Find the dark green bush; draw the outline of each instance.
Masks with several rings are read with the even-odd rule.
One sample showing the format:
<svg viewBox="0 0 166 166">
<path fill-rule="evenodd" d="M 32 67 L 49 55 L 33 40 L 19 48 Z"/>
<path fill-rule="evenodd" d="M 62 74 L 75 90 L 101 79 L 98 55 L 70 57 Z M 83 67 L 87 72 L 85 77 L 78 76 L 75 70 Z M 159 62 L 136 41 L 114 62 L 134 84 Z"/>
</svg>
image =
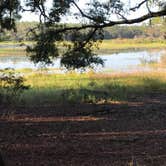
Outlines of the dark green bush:
<svg viewBox="0 0 166 166">
<path fill-rule="evenodd" d="M 3 70 L 0 70 L 0 104 L 4 103 L 9 104 L 10 104 L 16 101 L 20 96 L 23 91 L 29 89 L 29 86 L 25 85 L 25 81 L 23 77 L 17 73 L 12 69 L 11 68 L 7 68 Z"/>
</svg>

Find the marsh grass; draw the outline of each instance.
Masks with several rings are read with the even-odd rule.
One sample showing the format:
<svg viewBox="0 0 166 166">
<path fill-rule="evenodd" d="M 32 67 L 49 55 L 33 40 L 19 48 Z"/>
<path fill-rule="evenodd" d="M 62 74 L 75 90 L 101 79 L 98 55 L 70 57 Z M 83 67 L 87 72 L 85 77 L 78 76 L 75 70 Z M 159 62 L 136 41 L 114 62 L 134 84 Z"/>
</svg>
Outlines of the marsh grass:
<svg viewBox="0 0 166 166">
<path fill-rule="evenodd" d="M 137 72 L 139 73 L 125 74 L 120 74 L 122 73 L 112 75 L 108 74 L 98 74 L 92 73 L 80 74 L 76 73 L 62 74 L 45 74 L 39 73 L 28 75 L 26 77 L 26 84 L 30 85 L 30 89 L 22 93 L 22 94 L 18 103 L 20 105 L 51 105 L 67 103 L 108 103 L 114 101 L 127 101 L 131 99 L 136 96 L 140 96 L 146 94 L 154 92 L 166 92 L 166 73 L 164 72 L 143 73 Z"/>
<path fill-rule="evenodd" d="M 166 50 L 163 50 L 163 53 L 162 53 L 159 61 L 156 60 L 156 62 L 154 58 L 154 61 L 150 59 L 149 61 L 144 60 L 142 64 L 144 66 L 145 65 L 153 68 L 154 69 L 166 69 Z"/>
<path fill-rule="evenodd" d="M 166 42 L 165 40 L 153 39 L 115 39 L 111 40 L 104 40 L 99 46 L 99 50 L 96 50 L 97 53 L 101 53 L 108 54 L 121 51 L 135 50 L 146 49 L 155 49 L 166 48 Z M 0 56 L 11 55 L 26 55 L 25 47 L 14 47 L 20 45 L 20 43 L 14 42 L 0 42 L 0 46 L 8 46 L 6 47 L 0 48 Z M 26 45 L 31 45 L 36 42 L 22 42 Z M 60 48 L 62 48 L 61 44 L 60 42 Z"/>
<path fill-rule="evenodd" d="M 26 53 L 25 48 L 15 47 L 16 48 L 12 47 L 14 48 L 11 47 L 9 48 L 0 48 L 0 56 L 10 56 L 8 55 L 13 56 L 18 55 L 23 56 L 21 55 L 26 55 Z"/>
<path fill-rule="evenodd" d="M 147 49 L 155 49 L 166 48 L 166 41 L 164 40 L 141 39 L 115 39 L 113 40 L 104 40 L 102 43 L 99 48 L 100 48 L 99 52 L 104 53 L 108 53 L 115 52 L 119 50 L 132 50 L 130 49 L 134 50 Z"/>
</svg>

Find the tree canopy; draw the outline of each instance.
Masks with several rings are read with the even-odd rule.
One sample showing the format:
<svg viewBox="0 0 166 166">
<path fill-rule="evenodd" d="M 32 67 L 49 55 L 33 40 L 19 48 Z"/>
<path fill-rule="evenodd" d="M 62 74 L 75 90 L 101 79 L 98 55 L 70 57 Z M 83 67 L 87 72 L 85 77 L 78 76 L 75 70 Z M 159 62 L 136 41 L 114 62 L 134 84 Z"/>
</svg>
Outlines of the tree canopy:
<svg viewBox="0 0 166 166">
<path fill-rule="evenodd" d="M 47 64 L 52 63 L 53 58 L 61 57 L 61 65 L 69 69 L 91 67 L 95 64 L 99 64 L 103 65 L 103 61 L 95 54 L 93 50 L 98 47 L 98 44 L 103 40 L 104 34 L 103 28 L 118 25 L 139 23 L 148 19 L 155 17 L 166 16 L 166 0 L 139 0 L 133 4 L 128 0 L 88 0 L 85 6 L 81 6 L 78 0 L 53 0 L 52 5 L 49 9 L 46 4 L 46 0 L 24 0 L 24 2 L 19 0 L 0 0 L 0 30 L 3 31 L 4 29 L 17 31 L 16 30 L 15 22 L 21 18 L 21 13 L 26 12 L 30 12 L 39 14 L 39 22 L 37 26 L 30 29 L 26 34 L 33 33 L 33 39 L 37 42 L 32 46 L 28 46 L 27 51 L 31 59 L 36 63 L 41 62 Z M 80 21 L 80 24 L 71 24 L 69 27 L 69 24 L 62 23 L 61 19 L 69 16 Z M 144 14 L 137 14 L 142 9 L 146 10 Z M 62 47 L 64 48 L 62 52 Z M 136 16 L 133 18 L 132 16 Z"/>
</svg>

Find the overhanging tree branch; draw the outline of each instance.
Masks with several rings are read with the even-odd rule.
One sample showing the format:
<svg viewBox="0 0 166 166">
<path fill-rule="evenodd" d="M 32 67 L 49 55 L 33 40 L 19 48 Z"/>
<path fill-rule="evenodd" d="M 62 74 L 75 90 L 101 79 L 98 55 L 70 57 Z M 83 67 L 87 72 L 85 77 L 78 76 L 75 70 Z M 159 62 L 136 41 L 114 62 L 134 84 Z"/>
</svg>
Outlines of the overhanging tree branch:
<svg viewBox="0 0 166 166">
<path fill-rule="evenodd" d="M 166 14 L 166 9 L 156 12 L 153 12 L 149 13 L 137 18 L 133 19 L 126 19 L 119 21 L 110 21 L 109 23 L 95 24 L 91 24 L 79 26 L 75 27 L 77 26 L 71 27 L 67 27 L 57 30 L 56 33 L 62 33 L 66 31 L 77 30 L 82 30 L 88 28 L 103 28 L 112 26 L 117 25 L 130 24 L 139 23 L 151 18 L 156 17 L 165 16 Z"/>
<path fill-rule="evenodd" d="M 97 19 L 86 14 L 85 14 L 77 4 L 75 1 L 72 1 L 72 2 L 74 5 L 78 10 L 81 14 L 81 16 L 86 18 L 92 21 L 97 22 Z"/>
<path fill-rule="evenodd" d="M 139 23 L 151 18 L 155 17 L 166 16 L 166 4 L 163 0 L 158 1 L 159 0 L 142 0 L 134 7 L 129 9 L 125 7 L 121 0 L 109 0 L 106 2 L 101 2 L 98 0 L 91 1 L 85 10 L 80 6 L 78 5 L 77 0 L 53 0 L 52 8 L 48 11 L 45 5 L 46 0 L 26 0 L 26 5 L 20 9 L 20 1 L 16 0 L 10 1 L 12 3 L 7 5 L 8 0 L 3 0 L 6 3 L 0 4 L 0 29 L 6 28 L 11 29 L 9 23 L 10 19 L 14 24 L 14 17 L 16 20 L 16 14 L 20 11 L 22 12 L 27 11 L 34 12 L 32 13 L 38 12 L 40 20 L 39 24 L 36 26 L 38 27 L 30 30 L 34 33 L 33 38 L 36 42 L 34 46 L 28 48 L 32 60 L 37 63 L 39 62 L 43 62 L 47 64 L 51 62 L 53 58 L 60 57 L 64 66 L 71 68 L 80 68 L 90 66 L 95 63 L 98 64 L 102 64 L 103 62 L 96 55 L 93 50 L 98 43 L 97 40 L 102 41 L 103 39 L 103 28 L 118 25 Z M 60 23 L 62 16 L 70 15 L 71 6 L 73 6 L 77 9 L 77 13 L 72 13 L 73 15 L 78 13 L 81 22 L 81 18 L 86 18 L 86 24 L 64 24 Z M 136 18 L 132 19 L 128 18 L 126 13 L 130 11 L 135 11 L 139 9 L 144 6 L 148 9 L 148 13 Z M 67 47 L 67 49 L 64 49 L 64 54 L 60 56 L 59 52 L 58 41 L 63 41 L 67 39 L 70 40 L 69 44 L 63 47 Z M 158 11 L 154 11 L 150 9 L 149 5 L 157 4 Z M 114 16 L 118 16 L 118 20 L 113 20 Z M 71 40 L 71 33 L 76 39 Z M 10 5 L 12 8 L 8 9 Z M 160 1 L 162 2 L 162 6 L 160 2 Z M 13 3 L 15 5 L 12 7 Z M 10 15 L 8 14 L 10 10 Z"/>
<path fill-rule="evenodd" d="M 138 9 L 149 0 L 144 0 L 137 5 L 137 6 L 130 8 L 130 10 L 134 11 Z"/>
</svg>

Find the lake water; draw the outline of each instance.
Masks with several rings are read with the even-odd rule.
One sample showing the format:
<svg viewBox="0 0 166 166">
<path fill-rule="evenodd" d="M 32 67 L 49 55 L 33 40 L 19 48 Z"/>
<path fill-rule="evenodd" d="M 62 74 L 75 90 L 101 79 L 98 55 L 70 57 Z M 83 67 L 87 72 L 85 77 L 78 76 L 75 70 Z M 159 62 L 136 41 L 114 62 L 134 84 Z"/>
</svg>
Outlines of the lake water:
<svg viewBox="0 0 166 166">
<path fill-rule="evenodd" d="M 145 51 L 137 51 L 123 52 L 115 53 L 107 55 L 106 54 L 98 55 L 104 60 L 105 64 L 104 67 L 98 66 L 99 67 L 95 67 L 96 71 L 101 71 L 110 72 L 108 71 L 128 72 L 138 70 L 149 70 L 150 68 L 144 65 L 144 66 L 140 64 L 156 61 L 154 62 L 158 62 L 163 54 L 165 50 L 155 51 L 149 51 L 143 50 Z M 0 59 L 0 69 L 8 68 L 8 67 L 16 69 L 27 68 L 36 69 L 40 67 L 42 65 L 36 65 L 27 58 L 29 57 L 23 56 L 1 56 Z M 60 68 L 60 59 L 55 59 L 53 65 L 47 66 L 49 68 Z"/>
</svg>

